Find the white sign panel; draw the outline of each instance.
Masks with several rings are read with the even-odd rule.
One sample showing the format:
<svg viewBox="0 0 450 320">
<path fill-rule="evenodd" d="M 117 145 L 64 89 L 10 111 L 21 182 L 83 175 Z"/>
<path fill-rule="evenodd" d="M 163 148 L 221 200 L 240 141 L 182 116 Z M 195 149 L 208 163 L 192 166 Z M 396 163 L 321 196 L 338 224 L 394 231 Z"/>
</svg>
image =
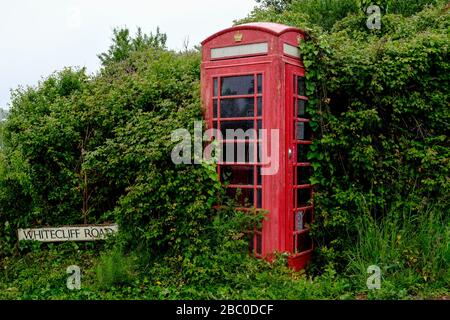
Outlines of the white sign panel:
<svg viewBox="0 0 450 320">
<path fill-rule="evenodd" d="M 237 56 L 241 56 L 259 54 L 264 54 L 268 53 L 268 43 L 254 43 L 256 44 L 251 44 L 232 46 L 220 48 L 215 48 L 211 49 L 211 59 L 227 58 Z"/>
<path fill-rule="evenodd" d="M 76 241 L 92 241 L 105 239 L 107 235 L 115 233 L 118 231 L 118 227 L 115 223 L 111 225 L 95 225 L 75 226 L 71 226 L 40 228 L 18 229 L 18 237 L 19 241 L 26 240 L 31 240 L 43 242 L 53 242 Z"/>
<path fill-rule="evenodd" d="M 300 57 L 300 49 L 297 47 L 284 43 L 283 48 L 284 48 L 284 52 L 285 54 L 297 57 Z"/>
</svg>

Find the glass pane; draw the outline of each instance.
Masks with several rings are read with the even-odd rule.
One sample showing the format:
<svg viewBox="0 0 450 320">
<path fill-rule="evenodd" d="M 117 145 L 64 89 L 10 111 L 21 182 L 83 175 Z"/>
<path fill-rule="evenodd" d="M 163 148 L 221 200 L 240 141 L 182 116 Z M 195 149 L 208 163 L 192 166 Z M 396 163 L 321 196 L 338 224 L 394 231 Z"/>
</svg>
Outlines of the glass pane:
<svg viewBox="0 0 450 320">
<path fill-rule="evenodd" d="M 262 120 L 257 120 L 257 126 L 258 130 L 262 129 Z"/>
<path fill-rule="evenodd" d="M 305 140 L 311 140 L 312 138 L 312 130 L 309 122 L 305 122 L 305 132 L 304 134 Z"/>
<path fill-rule="evenodd" d="M 253 207 L 254 199 L 254 189 L 252 188 L 227 188 L 226 192 L 228 196 L 237 201 L 238 204 L 245 207 Z"/>
<path fill-rule="evenodd" d="M 254 94 L 255 88 L 254 79 L 254 75 L 247 75 L 243 76 L 237 76 L 227 77 L 221 78 L 221 96 L 230 95 L 237 95 Z"/>
<path fill-rule="evenodd" d="M 296 139 L 299 140 L 311 140 L 312 132 L 309 122 L 302 122 L 298 121 L 296 124 Z"/>
<path fill-rule="evenodd" d="M 220 166 L 221 172 L 221 177 L 222 181 L 225 181 L 235 185 L 254 185 L 254 170 L 253 166 Z"/>
<path fill-rule="evenodd" d="M 307 117 L 306 116 L 306 100 L 298 99 L 297 104 L 296 117 L 301 118 Z"/>
<path fill-rule="evenodd" d="M 254 117 L 254 98 L 238 98 L 236 99 L 221 99 L 221 109 L 220 113 L 222 118 L 248 117 Z"/>
<path fill-rule="evenodd" d="M 312 241 L 308 233 L 306 232 L 294 236 L 295 241 L 296 253 L 298 253 L 306 251 L 312 249 Z"/>
<path fill-rule="evenodd" d="M 213 80 L 213 96 L 216 97 L 217 97 L 218 93 L 218 80 L 219 79 L 215 78 Z"/>
<path fill-rule="evenodd" d="M 262 97 L 258 97 L 257 100 L 257 116 L 262 116 L 262 107 L 263 109 L 262 102 Z"/>
<path fill-rule="evenodd" d="M 222 161 L 228 163 L 244 163 L 254 162 L 254 143 L 224 143 L 222 153 L 223 156 Z"/>
<path fill-rule="evenodd" d="M 311 209 L 306 209 L 303 219 L 303 224 L 304 228 L 310 228 L 312 223 L 313 214 Z"/>
<path fill-rule="evenodd" d="M 213 121 L 213 128 L 216 129 L 218 128 L 218 122 L 217 121 Z"/>
<path fill-rule="evenodd" d="M 257 166 L 257 185 L 261 186 L 262 184 L 261 168 L 260 166 Z"/>
<path fill-rule="evenodd" d="M 217 99 L 214 99 L 213 102 L 213 117 L 216 118 L 217 118 Z"/>
<path fill-rule="evenodd" d="M 296 184 L 299 185 L 308 184 L 310 183 L 309 180 L 311 176 L 311 167 L 309 166 L 298 166 L 297 169 L 297 179 Z"/>
<path fill-rule="evenodd" d="M 298 210 L 295 215 L 295 231 L 300 231 L 304 229 L 305 227 L 304 223 L 305 215 L 305 210 Z"/>
<path fill-rule="evenodd" d="M 262 85 L 263 79 L 262 74 L 258 74 L 257 77 L 257 90 L 258 94 L 262 93 Z"/>
<path fill-rule="evenodd" d="M 305 128 L 304 122 L 296 122 L 296 139 L 299 140 L 304 140 Z"/>
<path fill-rule="evenodd" d="M 293 97 L 293 105 L 294 115 L 293 113 L 294 118 L 297 117 L 297 98 L 295 97 Z"/>
<path fill-rule="evenodd" d="M 245 131 L 249 129 L 254 129 L 254 121 L 252 120 L 233 120 L 231 121 L 221 121 L 221 131 L 223 136 L 226 137 L 227 132 L 225 131 L 228 130 L 234 130 L 241 129 Z"/>
<path fill-rule="evenodd" d="M 297 93 L 296 88 L 297 90 L 297 78 L 298 78 L 295 74 L 293 77 L 293 85 L 294 95 L 298 94 Z"/>
<path fill-rule="evenodd" d="M 253 254 L 254 248 L 254 240 L 255 238 L 254 233 L 250 232 L 248 232 L 247 235 L 247 240 L 249 244 L 249 252 Z"/>
<path fill-rule="evenodd" d="M 257 189 L 257 208 L 262 208 L 262 191 L 261 189 Z"/>
<path fill-rule="evenodd" d="M 262 235 L 260 233 L 256 233 L 256 253 L 258 254 L 262 254 Z"/>
<path fill-rule="evenodd" d="M 257 120 L 257 130 L 258 130 L 264 129 L 262 127 L 262 120 Z M 258 137 L 260 137 L 263 135 L 258 131 Z"/>
<path fill-rule="evenodd" d="M 299 208 L 297 207 L 309 206 L 311 202 L 311 194 L 312 196 L 311 190 L 310 188 L 307 188 L 303 189 L 297 189 L 297 202 L 296 207 Z"/>
<path fill-rule="evenodd" d="M 303 230 L 311 227 L 312 219 L 312 211 L 309 207 L 308 209 L 302 209 L 295 211 L 294 226 L 294 231 L 301 231 Z"/>
<path fill-rule="evenodd" d="M 302 96 L 306 96 L 305 78 L 301 77 L 297 77 L 298 80 L 297 85 L 297 95 Z"/>
<path fill-rule="evenodd" d="M 261 160 L 262 158 L 263 146 L 261 142 L 257 144 L 257 162 L 259 163 L 263 162 Z"/>
<path fill-rule="evenodd" d="M 297 144 L 297 162 L 309 162 L 308 158 L 307 157 L 307 153 L 308 153 L 310 149 L 310 145 L 308 144 Z"/>
</svg>

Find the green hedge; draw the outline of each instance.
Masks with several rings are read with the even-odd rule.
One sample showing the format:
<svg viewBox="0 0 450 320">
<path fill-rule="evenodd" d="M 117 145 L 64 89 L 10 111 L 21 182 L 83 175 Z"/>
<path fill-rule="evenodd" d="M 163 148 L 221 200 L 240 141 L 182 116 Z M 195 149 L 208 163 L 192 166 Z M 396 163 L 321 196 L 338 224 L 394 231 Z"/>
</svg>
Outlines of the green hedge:
<svg viewBox="0 0 450 320">
<path fill-rule="evenodd" d="M 213 211 L 212 204 L 221 201 L 221 189 L 213 166 L 175 166 L 170 159 L 170 133 L 175 128 L 186 127 L 192 130 L 192 122 L 201 118 L 199 95 L 200 56 L 195 52 L 180 54 L 164 50 L 164 38 L 159 34 L 146 38 L 141 35 L 132 40 L 127 32 L 116 32 L 114 46 L 103 56 L 104 66 L 98 75 L 89 78 L 83 70 L 67 69 L 53 75 L 34 88 L 19 89 L 14 93 L 11 111 L 4 130 L 5 145 L 0 154 L 0 241 L 2 254 L 12 253 L 15 243 L 15 230 L 19 227 L 112 221 L 119 221 L 123 230 L 122 247 L 145 250 L 146 257 L 160 258 L 173 268 L 188 277 L 207 282 L 209 277 L 232 273 L 226 266 L 237 270 L 246 249 L 241 230 L 257 219 L 231 211 Z M 333 23 L 332 33 L 323 32 L 294 1 L 288 9 L 259 8 L 247 20 L 270 20 L 299 26 L 311 31 L 308 40 L 300 46 L 307 71 L 307 87 L 310 98 L 308 106 L 316 136 L 310 156 L 314 169 L 316 217 L 314 236 L 319 246 L 315 263 L 317 269 L 334 267 L 345 270 L 356 248 L 368 243 L 360 229 L 368 222 L 397 221 L 391 217 L 405 210 L 409 216 L 404 221 L 426 219 L 421 213 L 433 211 L 434 225 L 448 226 L 449 198 L 449 96 L 448 15 L 440 5 L 408 17 L 391 14 L 382 16 L 382 30 L 372 31 L 366 28 L 366 16 L 358 12 Z M 445 237 L 426 246 L 439 246 L 438 252 L 448 253 Z M 443 229 L 431 227 L 419 234 L 428 235 Z M 443 277 L 438 271 L 433 271 L 433 277 Z M 413 238 L 414 243 L 426 243 L 421 239 Z M 436 259 L 436 267 L 441 265 L 442 259 Z M 386 233 L 373 231 L 381 238 Z"/>
<path fill-rule="evenodd" d="M 445 1 L 437 1 L 435 7 L 424 8 L 426 1 L 415 2 L 407 8 L 406 1 L 390 1 L 390 11 L 403 14 L 382 14 L 381 30 L 369 30 L 366 25 L 367 17 L 360 11 L 348 9 L 343 18 L 337 15 L 339 10 L 332 10 L 330 23 L 315 19 L 306 1 L 292 1 L 281 11 L 270 6 L 259 8 L 242 21 L 271 21 L 297 26 L 308 31 L 308 39 L 300 47 L 307 72 L 307 86 L 309 97 L 308 111 L 312 116 L 316 139 L 309 155 L 314 167 L 312 183 L 316 184 L 314 237 L 318 244 L 315 261 L 317 269 L 330 264 L 344 271 L 354 259 L 362 259 L 356 251 L 367 252 L 373 243 L 391 243 L 385 231 L 369 233 L 367 226 L 375 230 L 390 230 L 385 221 L 396 221 L 407 230 L 422 230 L 420 239 L 411 235 L 407 239 L 414 243 L 427 243 L 434 233 L 443 234 L 432 243 L 436 250 L 433 260 L 421 253 L 417 268 L 406 263 L 403 267 L 429 279 L 427 268 L 431 268 L 435 277 L 443 279 L 442 259 L 448 259 L 450 192 L 449 94 L 450 68 L 448 52 L 449 48 L 449 14 L 444 9 Z M 366 267 L 376 262 L 373 257 L 379 256 L 383 268 L 389 269 L 389 262 L 380 255 L 384 254 L 374 246 L 375 253 L 364 255 Z M 345 1 L 314 1 L 317 10 L 329 3 L 343 8 Z M 429 211 L 435 222 L 428 224 Z M 395 218 L 400 212 L 405 213 L 405 218 Z M 433 267 L 422 267 L 434 260 Z M 416 250 L 428 250 L 428 244 Z M 332 32 L 322 32 L 323 27 Z M 371 238 L 375 233 L 378 239 Z"/>
</svg>

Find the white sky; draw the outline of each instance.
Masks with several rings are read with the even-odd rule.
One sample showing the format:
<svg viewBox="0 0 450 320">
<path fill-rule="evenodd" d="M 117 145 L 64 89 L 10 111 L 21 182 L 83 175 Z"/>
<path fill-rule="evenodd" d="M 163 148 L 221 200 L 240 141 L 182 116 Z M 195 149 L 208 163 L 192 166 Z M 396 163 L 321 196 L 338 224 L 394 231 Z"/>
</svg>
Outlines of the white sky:
<svg viewBox="0 0 450 320">
<path fill-rule="evenodd" d="M 10 89 L 22 85 L 35 85 L 42 78 L 66 66 L 85 66 L 90 74 L 99 68 L 98 54 L 107 50 L 114 27 L 128 27 L 133 35 L 139 25 L 145 33 L 154 32 L 157 26 L 168 35 L 168 47 L 172 49 L 181 49 L 187 37 L 191 46 L 198 44 L 208 36 L 222 29 L 232 26 L 233 20 L 245 17 L 257 3 L 253 0 L 159 0 L 155 1 L 131 0 L 0 0 L 0 107 L 6 108 L 10 98 Z"/>
</svg>

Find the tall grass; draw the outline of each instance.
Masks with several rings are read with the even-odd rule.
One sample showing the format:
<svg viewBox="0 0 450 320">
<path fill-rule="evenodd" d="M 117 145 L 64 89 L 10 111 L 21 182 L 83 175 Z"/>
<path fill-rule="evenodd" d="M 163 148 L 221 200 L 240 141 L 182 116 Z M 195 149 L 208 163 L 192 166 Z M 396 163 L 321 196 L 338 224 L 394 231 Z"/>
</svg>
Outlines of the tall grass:
<svg viewBox="0 0 450 320">
<path fill-rule="evenodd" d="M 439 0 L 413 0 L 415 1 L 407 0 L 391 0 L 391 4 L 389 8 L 389 13 L 401 14 L 402 15 L 406 16 L 410 16 L 420 11 L 427 5 L 433 5 L 438 3 L 442 3 L 445 1 Z"/>
<path fill-rule="evenodd" d="M 450 221 L 448 212 L 435 205 L 429 205 L 420 212 L 414 212 L 408 209 L 399 209 L 390 213 L 381 220 L 376 220 L 367 215 L 357 220 L 358 238 L 356 246 L 349 254 L 348 274 L 352 275 L 360 291 L 367 292 L 366 281 L 368 276 L 367 269 L 370 265 L 376 265 L 380 267 L 382 272 L 381 290 L 375 290 L 370 292 L 369 296 L 380 298 L 405 298 L 415 294 L 425 287 L 433 288 L 446 287 L 450 282 L 450 275 L 449 271 L 450 257 L 449 247 L 450 239 Z M 448 294 L 448 288 L 442 294 Z"/>
<path fill-rule="evenodd" d="M 114 286 L 121 286 L 130 284 L 132 282 L 135 270 L 135 265 L 133 257 L 129 257 L 124 255 L 121 250 L 117 249 L 113 249 L 102 254 L 96 267 L 96 272 L 99 288 L 104 289 L 108 289 Z"/>
</svg>

